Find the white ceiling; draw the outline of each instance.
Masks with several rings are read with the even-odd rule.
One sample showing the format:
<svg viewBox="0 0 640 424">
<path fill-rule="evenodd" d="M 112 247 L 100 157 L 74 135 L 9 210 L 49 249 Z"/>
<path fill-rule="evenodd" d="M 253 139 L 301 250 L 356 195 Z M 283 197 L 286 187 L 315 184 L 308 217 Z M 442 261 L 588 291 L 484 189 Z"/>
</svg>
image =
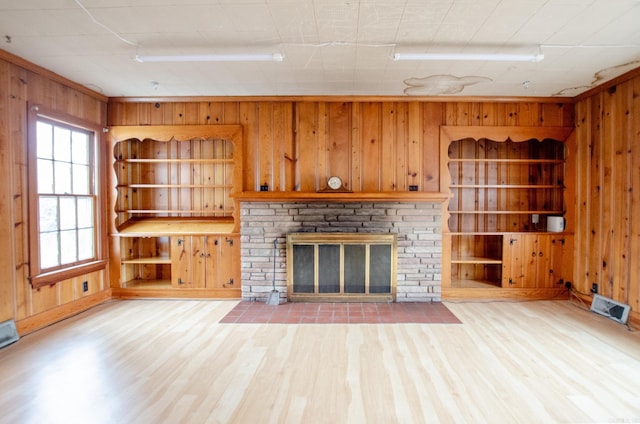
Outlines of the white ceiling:
<svg viewBox="0 0 640 424">
<path fill-rule="evenodd" d="M 403 95 L 407 80 L 435 76 L 436 89 L 446 86 L 462 87 L 461 96 L 573 96 L 640 65 L 640 0 L 226 0 L 0 0 L 1 48 L 108 96 L 376 95 Z M 398 52 L 438 52 L 442 51 L 541 52 L 546 57 L 540 62 L 396 62 L 391 57 Z M 135 54 L 203 54 L 220 52 L 275 52 L 284 54 L 283 62 L 138 63 Z"/>
</svg>

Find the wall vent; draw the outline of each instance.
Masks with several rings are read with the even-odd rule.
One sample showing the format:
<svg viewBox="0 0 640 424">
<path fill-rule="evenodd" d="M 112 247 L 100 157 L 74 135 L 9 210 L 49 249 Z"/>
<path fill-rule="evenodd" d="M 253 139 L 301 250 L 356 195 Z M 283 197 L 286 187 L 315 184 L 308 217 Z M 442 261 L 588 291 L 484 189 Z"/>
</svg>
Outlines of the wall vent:
<svg viewBox="0 0 640 424">
<path fill-rule="evenodd" d="M 14 320 L 8 320 L 0 323 L 0 349 L 12 343 L 16 342 L 19 338 L 16 328 Z"/>
<path fill-rule="evenodd" d="M 596 294 L 594 296 L 590 310 L 620 323 L 626 324 L 630 310 L 630 306 Z"/>
</svg>

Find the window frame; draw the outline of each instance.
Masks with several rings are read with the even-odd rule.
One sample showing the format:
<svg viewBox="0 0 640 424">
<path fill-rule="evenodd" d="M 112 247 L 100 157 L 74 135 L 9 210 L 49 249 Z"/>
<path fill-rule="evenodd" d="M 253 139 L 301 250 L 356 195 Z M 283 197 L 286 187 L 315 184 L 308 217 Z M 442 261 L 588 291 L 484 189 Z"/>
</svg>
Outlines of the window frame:
<svg viewBox="0 0 640 424">
<path fill-rule="evenodd" d="M 30 281 L 33 288 L 38 288 L 48 285 L 52 285 L 60 281 L 106 268 L 107 261 L 105 260 L 106 244 L 106 230 L 104 222 L 106 199 L 107 194 L 105 189 L 106 179 L 105 167 L 101 160 L 103 143 L 101 139 L 102 129 L 98 124 L 89 122 L 77 117 L 53 111 L 39 105 L 30 105 L 28 112 L 28 193 L 29 215 L 29 237 Z M 42 270 L 40 260 L 40 235 L 39 202 L 37 164 L 37 125 L 40 120 L 72 130 L 85 131 L 89 133 L 90 153 L 90 174 L 91 188 L 89 196 L 94 198 L 94 239 L 95 255 L 91 258 L 67 264 L 63 264 Z"/>
</svg>

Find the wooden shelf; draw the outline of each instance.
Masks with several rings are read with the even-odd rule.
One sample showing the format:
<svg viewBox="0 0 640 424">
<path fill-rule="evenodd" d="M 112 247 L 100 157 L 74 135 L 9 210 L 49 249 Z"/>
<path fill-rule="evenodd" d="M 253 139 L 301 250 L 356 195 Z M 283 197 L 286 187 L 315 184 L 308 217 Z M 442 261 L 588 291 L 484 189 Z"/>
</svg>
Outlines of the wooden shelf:
<svg viewBox="0 0 640 424">
<path fill-rule="evenodd" d="M 262 192 L 251 191 L 239 193 L 231 196 L 240 201 L 249 202 L 269 202 L 286 201 L 299 202 L 303 201 L 348 202 L 415 202 L 419 201 L 432 202 L 443 202 L 450 198 L 450 194 L 437 192 L 351 192 L 347 193 L 341 192 L 302 192 L 296 191 L 280 192 L 276 191 Z"/>
<path fill-rule="evenodd" d="M 125 158 L 121 159 L 116 159 L 115 162 L 118 163 L 164 163 L 207 164 L 233 164 L 235 160 L 231 159 L 210 159 L 212 158 L 199 159 L 188 158 L 182 159 L 169 159 L 171 158 L 163 159 L 141 158 Z"/>
<path fill-rule="evenodd" d="M 562 215 L 564 211 L 555 211 L 525 210 L 521 210 L 517 211 L 513 210 L 498 210 L 500 211 L 492 210 L 478 210 L 472 211 L 470 210 L 466 211 L 458 210 L 456 211 L 448 211 L 451 215 L 458 214 L 474 214 L 483 215 L 488 214 L 511 215 L 529 215 L 533 214 L 544 215 Z"/>
<path fill-rule="evenodd" d="M 451 158 L 447 160 L 451 163 L 497 163 L 520 164 L 528 165 L 531 164 L 564 164 L 565 160 L 561 159 L 512 159 L 504 158 L 500 159 L 486 158 Z"/>
<path fill-rule="evenodd" d="M 121 263 L 126 264 L 141 264 L 145 265 L 160 264 L 171 264 L 171 257 L 147 257 L 145 258 L 122 259 Z"/>
<path fill-rule="evenodd" d="M 122 284 L 122 288 L 141 288 L 156 289 L 160 288 L 164 289 L 171 288 L 171 280 L 130 280 Z"/>
<path fill-rule="evenodd" d="M 209 217 L 213 219 L 220 217 L 226 217 L 230 215 L 230 210 L 219 209 L 209 210 L 192 209 L 188 210 L 180 209 L 128 209 L 126 210 L 116 210 L 116 213 L 143 214 L 151 215 L 154 214 L 197 214 L 198 217 Z M 182 217 L 182 219 L 190 219 L 187 217 Z M 156 219 L 162 219 L 161 217 Z"/>
<path fill-rule="evenodd" d="M 449 188 L 476 189 L 562 189 L 566 188 L 562 185 L 547 185 L 525 184 L 527 185 L 519 184 L 451 184 Z"/>
<path fill-rule="evenodd" d="M 451 263 L 468 264 L 503 264 L 501 259 L 482 257 L 467 257 L 455 258 L 455 257 L 451 259 Z"/>
<path fill-rule="evenodd" d="M 515 231 L 507 232 L 491 231 L 483 232 L 479 231 L 473 232 L 448 232 L 444 233 L 445 235 L 456 236 L 505 236 L 511 234 L 537 234 L 568 235 L 573 235 L 573 233 L 565 232 L 559 232 L 541 231 L 535 230 L 537 231 L 527 231 L 513 232 Z"/>
<path fill-rule="evenodd" d="M 121 227 L 115 236 L 126 237 L 146 237 L 159 236 L 182 235 L 213 234 L 231 234 L 234 228 L 234 224 L 233 220 L 226 219 L 218 220 L 190 220 L 182 218 L 178 219 L 168 219 L 155 218 L 147 220 L 131 221 L 127 224 Z"/>
<path fill-rule="evenodd" d="M 473 280 L 466 280 L 451 280 L 451 288 L 501 288 L 501 281 Z"/>
<path fill-rule="evenodd" d="M 207 189 L 226 188 L 230 189 L 234 186 L 231 184 L 168 184 L 155 183 L 151 184 L 126 184 L 118 185 L 117 188 L 125 188 L 146 189 L 173 188 L 184 189 L 189 188 L 209 188 Z"/>
</svg>

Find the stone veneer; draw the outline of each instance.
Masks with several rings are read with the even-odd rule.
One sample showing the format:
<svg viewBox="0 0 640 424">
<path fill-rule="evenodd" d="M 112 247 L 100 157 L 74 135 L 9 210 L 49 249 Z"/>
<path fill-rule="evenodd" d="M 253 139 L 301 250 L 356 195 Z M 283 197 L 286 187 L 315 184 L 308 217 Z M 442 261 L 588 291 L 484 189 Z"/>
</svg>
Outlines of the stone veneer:
<svg viewBox="0 0 640 424">
<path fill-rule="evenodd" d="M 247 202 L 240 202 L 241 220 L 241 254 L 242 300 L 265 300 L 272 287 L 274 277 L 276 288 L 281 294 L 281 302 L 286 300 L 287 281 L 286 270 L 286 234 L 299 232 L 397 233 L 397 275 L 396 302 L 432 302 L 441 300 L 441 269 L 442 241 L 441 232 L 442 204 L 438 202 L 364 202 L 360 203 L 308 202 Z M 274 270 L 274 239 L 276 243 Z"/>
</svg>

